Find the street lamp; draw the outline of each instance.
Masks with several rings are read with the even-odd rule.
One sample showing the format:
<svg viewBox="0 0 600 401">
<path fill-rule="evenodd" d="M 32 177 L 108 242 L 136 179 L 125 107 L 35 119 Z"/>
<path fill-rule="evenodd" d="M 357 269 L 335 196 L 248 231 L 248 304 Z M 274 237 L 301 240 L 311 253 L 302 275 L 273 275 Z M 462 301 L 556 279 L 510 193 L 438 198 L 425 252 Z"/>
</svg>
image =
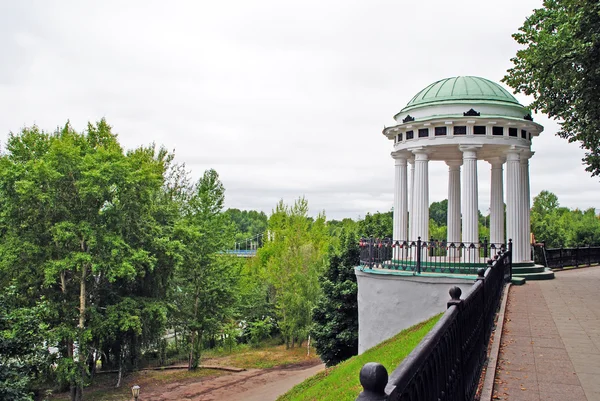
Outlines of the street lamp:
<svg viewBox="0 0 600 401">
<path fill-rule="evenodd" d="M 140 390 L 140 386 L 136 385 L 135 384 L 132 388 L 132 394 L 134 398 L 135 401 L 138 401 Z"/>
</svg>

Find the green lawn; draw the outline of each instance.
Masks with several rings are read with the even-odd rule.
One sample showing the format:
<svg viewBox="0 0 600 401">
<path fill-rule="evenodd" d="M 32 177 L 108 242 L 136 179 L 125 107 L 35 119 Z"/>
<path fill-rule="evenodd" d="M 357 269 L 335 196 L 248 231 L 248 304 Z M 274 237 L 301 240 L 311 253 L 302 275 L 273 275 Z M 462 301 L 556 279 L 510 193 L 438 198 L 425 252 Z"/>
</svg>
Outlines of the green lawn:
<svg viewBox="0 0 600 401">
<path fill-rule="evenodd" d="M 421 340 L 431 329 L 442 315 L 440 314 L 424 322 L 403 331 L 394 337 L 370 349 L 361 355 L 353 357 L 306 380 L 293 388 L 289 392 L 278 398 L 278 401 L 354 401 L 362 389 L 359 380 L 359 371 L 366 362 L 378 362 L 384 365 L 390 374 L 400 363 L 418 344 Z"/>
</svg>

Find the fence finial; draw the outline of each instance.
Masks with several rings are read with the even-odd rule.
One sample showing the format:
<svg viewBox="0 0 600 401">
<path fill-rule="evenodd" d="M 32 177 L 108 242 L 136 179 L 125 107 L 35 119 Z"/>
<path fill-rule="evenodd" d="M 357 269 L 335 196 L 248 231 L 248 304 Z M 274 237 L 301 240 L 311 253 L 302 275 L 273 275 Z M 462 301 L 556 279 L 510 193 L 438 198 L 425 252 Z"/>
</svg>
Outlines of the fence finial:
<svg viewBox="0 0 600 401">
<path fill-rule="evenodd" d="M 387 399 L 387 396 L 385 390 L 388 380 L 388 373 L 385 367 L 379 363 L 369 362 L 362 367 L 360 373 L 360 380 L 363 390 L 355 401 L 383 401 Z"/>
<path fill-rule="evenodd" d="M 452 287 L 449 291 L 449 295 L 450 295 L 452 300 L 460 300 L 460 296 L 462 295 L 462 291 L 459 287 L 455 286 L 456 287 Z"/>
</svg>

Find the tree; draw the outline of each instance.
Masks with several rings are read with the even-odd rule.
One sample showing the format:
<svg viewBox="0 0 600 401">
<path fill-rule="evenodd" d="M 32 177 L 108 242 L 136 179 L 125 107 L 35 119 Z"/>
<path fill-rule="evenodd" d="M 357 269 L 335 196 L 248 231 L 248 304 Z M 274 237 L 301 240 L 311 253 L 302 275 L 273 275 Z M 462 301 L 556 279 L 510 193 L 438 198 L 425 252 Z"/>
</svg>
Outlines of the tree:
<svg viewBox="0 0 600 401">
<path fill-rule="evenodd" d="M 264 212 L 259 212 L 254 210 L 250 210 L 229 209 L 224 212 L 229 216 L 235 227 L 235 240 L 237 244 L 237 249 L 248 249 L 252 246 L 258 247 L 262 245 L 262 235 L 267 231 L 267 222 L 268 218 Z"/>
<path fill-rule="evenodd" d="M 359 222 L 359 234 L 364 237 L 387 238 L 391 238 L 393 234 L 393 210 L 388 212 L 382 213 L 378 212 L 373 214 L 367 213 L 364 219 Z"/>
<path fill-rule="evenodd" d="M 325 266 L 325 257 L 329 244 L 329 237 L 324 215 L 320 214 L 313 220 L 308 217 L 308 203 L 305 198 L 300 198 L 290 207 L 280 201 L 269 218 L 268 228 L 270 236 L 263 248 L 259 249 L 256 262 L 263 271 L 269 286 L 269 297 L 274 301 L 279 328 L 287 346 L 291 347 L 307 338 L 310 324 L 312 320 L 312 310 L 321 292 L 319 281 Z"/>
<path fill-rule="evenodd" d="M 224 188 L 215 170 L 208 170 L 192 189 L 181 219 L 175 226 L 175 238 L 179 241 L 181 261 L 175 274 L 175 286 L 171 295 L 173 306 L 172 311 L 177 314 L 179 322 L 188 332 L 189 359 L 188 369 L 197 369 L 200 359 L 204 334 L 214 334 L 233 314 L 237 301 L 237 279 L 239 272 L 239 266 L 233 258 L 222 253 L 233 246 L 233 227 L 227 215 L 223 214 L 224 196 Z"/>
<path fill-rule="evenodd" d="M 518 92 L 534 96 L 534 101 L 530 106 L 536 111 L 541 111 L 561 121 L 561 128 L 557 134 L 571 142 L 578 141 L 586 152 L 583 161 L 587 165 L 586 170 L 594 176 L 600 175 L 600 88 L 600 6 L 600 2 L 585 0 L 544 0 L 544 7 L 536 10 L 526 20 L 523 25 L 513 37 L 518 43 L 525 46 L 511 60 L 514 65 L 502 80 Z"/>
<path fill-rule="evenodd" d="M 358 353 L 358 319 L 357 284 L 354 269 L 359 263 L 359 255 L 358 240 L 354 232 L 350 231 L 342 233 L 341 240 L 342 251 L 333 255 L 330 259 L 327 269 L 321 281 L 323 293 L 313 312 L 313 325 L 312 334 L 315 338 L 317 351 L 321 358 L 327 366 L 335 365 Z"/>
<path fill-rule="evenodd" d="M 531 214 L 532 231 L 537 241 L 545 242 L 546 247 L 550 248 L 583 246 L 600 244 L 600 220 L 593 208 L 583 211 L 577 209 L 571 210 L 565 207 L 560 207 L 558 199 L 556 195 L 547 191 L 541 191 L 534 199 Z"/>
<path fill-rule="evenodd" d="M 448 201 L 449 200 L 445 199 L 439 202 L 435 202 L 431 203 L 429 210 L 430 219 L 434 221 L 437 226 L 447 226 L 447 219 Z"/>
<path fill-rule="evenodd" d="M 5 152 L 0 158 L 0 255 L 0 289 L 15 285 L 21 297 L 19 307 L 35 307 L 42 296 L 54 312 L 45 321 L 52 336 L 44 341 L 59 348 L 56 372 L 59 381 L 71 387 L 71 399 L 81 400 L 88 371 L 93 372 L 96 357 L 105 348 L 116 353 L 121 366 L 125 350 L 134 358 L 145 341 L 151 341 L 161 334 L 164 321 L 164 309 L 155 298 L 163 293 L 173 262 L 169 226 L 164 224 L 176 208 L 165 207 L 164 194 L 165 175 L 172 158 L 162 149 L 158 151 L 152 146 L 125 153 L 106 121 L 102 120 L 93 125 L 89 123 L 85 133 L 77 133 L 68 124 L 50 135 L 34 127 L 9 136 Z"/>
</svg>

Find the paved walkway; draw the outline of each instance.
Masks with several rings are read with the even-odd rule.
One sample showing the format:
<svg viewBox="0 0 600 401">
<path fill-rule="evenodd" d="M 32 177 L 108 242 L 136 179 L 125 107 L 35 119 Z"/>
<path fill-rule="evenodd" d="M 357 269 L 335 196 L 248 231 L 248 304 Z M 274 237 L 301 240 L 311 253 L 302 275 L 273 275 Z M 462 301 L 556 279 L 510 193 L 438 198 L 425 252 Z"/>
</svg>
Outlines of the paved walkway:
<svg viewBox="0 0 600 401">
<path fill-rule="evenodd" d="M 518 401 L 523 400 L 548 401 L 552 400 L 569 401 L 600 401 L 600 266 L 559 272 L 554 280 L 536 282 L 531 280 L 523 286 L 511 286 L 509 295 L 494 389 L 494 399 Z"/>
</svg>

